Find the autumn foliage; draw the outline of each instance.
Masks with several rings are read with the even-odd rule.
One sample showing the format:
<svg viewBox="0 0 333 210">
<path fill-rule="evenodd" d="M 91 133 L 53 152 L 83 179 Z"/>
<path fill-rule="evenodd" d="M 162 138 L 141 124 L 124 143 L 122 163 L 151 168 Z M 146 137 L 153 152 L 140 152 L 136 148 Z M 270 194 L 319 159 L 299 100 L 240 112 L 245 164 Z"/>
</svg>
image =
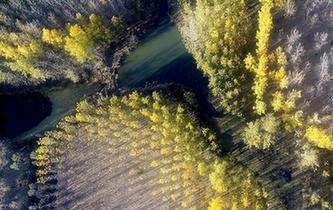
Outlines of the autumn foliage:
<svg viewBox="0 0 333 210">
<path fill-rule="evenodd" d="M 33 38 L 24 37 L 19 33 L 10 32 L 12 33 L 5 32 L 0 33 L 0 55 L 6 59 L 5 65 L 10 69 L 15 72 L 17 72 L 27 77 L 31 77 L 37 79 L 44 79 L 44 76 L 42 72 L 38 67 L 34 65 L 34 60 L 38 59 L 41 55 L 43 51 L 42 44 L 38 41 Z"/>
<path fill-rule="evenodd" d="M 42 40 L 50 44 L 63 49 L 76 59 L 80 63 L 93 60 L 97 54 L 97 51 L 107 47 L 112 43 L 116 42 L 116 37 L 123 31 L 117 31 L 117 34 L 113 33 L 109 27 L 104 23 L 102 17 L 98 16 L 94 14 L 90 15 L 88 19 L 84 17 L 79 13 L 76 16 L 76 23 L 67 23 L 66 30 L 58 29 L 50 29 L 44 28 L 42 34 Z M 112 23 L 116 23 L 115 22 L 116 17 L 114 17 Z M 117 25 L 118 29 L 123 26 Z"/>
<path fill-rule="evenodd" d="M 241 116 L 251 99 L 247 85 L 252 83 L 252 78 L 245 68 L 244 60 L 252 43 L 251 36 L 254 32 L 254 28 L 251 26 L 249 14 L 249 1 L 213 0 L 197 0 L 194 6 L 189 3 L 183 3 L 183 12 L 185 20 L 179 28 L 184 38 L 187 48 L 193 55 L 197 62 L 198 67 L 209 77 L 209 86 L 214 96 L 217 97 L 220 106 L 227 112 L 236 115 Z"/>
<path fill-rule="evenodd" d="M 39 146 L 36 150 L 39 182 L 44 185 L 48 179 L 48 175 L 52 169 L 52 165 L 59 163 L 59 154 L 67 154 L 59 148 L 66 148 L 70 150 L 76 146 L 71 142 L 76 142 L 76 133 L 85 133 L 87 142 L 107 141 L 111 148 L 103 148 L 109 152 L 111 162 L 115 164 L 118 168 L 110 168 L 110 174 L 121 170 L 121 166 L 128 160 L 134 161 L 144 171 L 158 171 L 156 181 L 153 185 L 159 186 L 156 195 L 162 194 L 182 208 L 235 209 L 266 209 L 265 201 L 268 195 L 258 183 L 250 171 L 240 166 L 236 166 L 229 158 L 220 158 L 216 156 L 218 148 L 215 142 L 215 135 L 207 128 L 203 127 L 190 111 L 187 105 L 168 98 L 164 93 L 155 91 L 150 94 L 145 94 L 135 91 L 128 94 L 102 99 L 92 103 L 85 100 L 78 104 L 75 115 L 68 117 L 57 127 L 61 130 L 51 132 L 39 140 Z M 131 169 L 127 172 L 131 175 L 135 172 Z M 144 173 L 136 178 L 144 179 Z M 67 145 L 62 147 L 58 145 Z"/>
</svg>

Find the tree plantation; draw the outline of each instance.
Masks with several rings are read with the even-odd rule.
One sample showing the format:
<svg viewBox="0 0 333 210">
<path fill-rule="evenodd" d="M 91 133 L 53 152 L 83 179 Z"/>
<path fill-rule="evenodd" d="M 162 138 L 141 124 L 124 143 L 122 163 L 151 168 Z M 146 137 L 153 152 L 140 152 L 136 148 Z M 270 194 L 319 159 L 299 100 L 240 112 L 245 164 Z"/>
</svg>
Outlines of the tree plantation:
<svg viewBox="0 0 333 210">
<path fill-rule="evenodd" d="M 123 24 L 122 24 L 120 19 L 116 17 L 112 17 L 111 23 L 112 22 L 111 26 L 115 29 L 115 32 L 111 32 L 111 30 L 107 28 L 103 21 L 102 17 L 97 16 L 93 14 L 89 16 L 89 20 L 85 19 L 80 13 L 76 13 L 76 19 L 79 24 L 69 24 L 66 26 L 68 31 L 64 32 L 54 29 L 48 29 L 44 28 L 42 32 L 42 40 L 56 47 L 62 48 L 68 53 L 72 56 L 80 63 L 91 60 L 95 59 L 98 54 L 96 50 L 105 48 L 111 44 L 117 41 L 117 37 L 121 34 L 116 33 L 122 33 Z"/>
<path fill-rule="evenodd" d="M 330 149 L 333 141 L 325 141 L 324 138 L 316 139 L 314 132 L 326 133 L 315 125 L 305 118 L 310 118 L 311 113 L 306 113 L 295 106 L 302 97 L 302 90 L 296 89 L 289 85 L 289 79 L 286 70 L 287 58 L 281 46 L 270 50 L 273 27 L 273 13 L 284 9 L 287 5 L 282 1 L 264 0 L 258 2 L 259 10 L 257 15 L 258 23 L 256 35 L 249 29 L 249 21 L 256 18 L 251 9 L 253 6 L 251 1 L 240 1 L 236 3 L 232 1 L 220 1 L 197 1 L 194 6 L 187 2 L 182 4 L 184 16 L 183 21 L 179 26 L 189 50 L 196 60 L 198 65 L 209 78 L 210 85 L 213 95 L 217 97 L 220 106 L 230 114 L 240 116 L 248 121 L 264 115 L 274 115 L 274 121 L 282 120 L 287 131 L 300 133 L 309 141 L 322 148 Z M 249 122 L 247 132 L 252 131 L 251 135 L 244 134 L 245 141 L 259 148 L 267 148 L 267 146 L 260 146 L 259 142 L 254 144 L 253 141 L 265 141 L 264 145 L 270 145 L 275 141 L 270 137 L 260 138 L 259 130 L 254 128 L 259 126 L 260 122 L 255 123 Z M 250 46 L 254 44 L 249 41 L 256 37 L 256 50 L 252 50 Z M 249 100 L 240 99 L 236 96 L 245 95 Z M 253 105 L 252 114 L 246 107 Z M 229 75 L 224 79 L 220 78 L 220 75 Z M 277 129 L 271 129 L 272 135 Z M 201 41 L 208 42 L 201 46 Z M 229 61 L 225 62 L 226 57 L 230 57 Z M 229 86 L 231 90 L 223 90 Z M 252 88 L 252 96 L 248 93 Z M 217 15 L 222 20 L 216 20 Z M 228 32 L 234 29 L 238 32 Z M 303 135 L 309 132 L 313 135 Z M 231 100 L 226 104 L 225 99 Z M 193 36 L 194 30 L 197 37 Z M 243 78 L 247 82 L 241 82 Z M 238 62 L 232 60 L 237 58 Z M 246 115 L 241 113 L 246 111 Z M 257 138 L 257 140 L 247 138 Z M 224 41 L 228 40 L 227 45 Z"/>
<path fill-rule="evenodd" d="M 221 106 L 228 112 L 241 116 L 251 97 L 246 88 L 245 84 L 250 83 L 253 79 L 249 73 L 244 71 L 245 65 L 244 60 L 247 54 L 247 50 L 252 46 L 251 35 L 254 34 L 254 28 L 250 26 L 250 17 L 251 9 L 249 4 L 245 1 L 211 1 L 201 0 L 196 2 L 194 7 L 190 2 L 183 2 L 185 21 L 181 23 L 180 30 L 184 38 L 186 45 L 196 60 L 199 68 L 209 77 L 209 85 L 214 96 L 218 98 Z"/>
<path fill-rule="evenodd" d="M 294 29 L 291 35 L 286 35 L 288 42 L 284 36 L 284 30 L 289 30 L 288 21 L 293 25 L 298 25 L 297 20 L 302 19 L 305 12 L 315 12 L 317 8 L 332 4 L 327 1 L 306 2 L 302 7 L 302 1 L 283 1 L 263 0 L 255 1 L 199 0 L 194 2 L 188 1 L 182 1 L 180 6 L 182 11 L 178 27 L 183 37 L 186 47 L 194 57 L 198 66 L 208 78 L 211 91 L 215 98 L 216 104 L 229 114 L 242 118 L 246 124 L 240 136 L 249 147 L 267 151 L 271 149 L 279 149 L 274 146 L 285 135 L 290 136 L 290 141 L 295 141 L 308 151 L 299 157 L 301 162 L 316 168 L 325 168 L 325 164 L 332 161 L 328 156 L 319 160 L 318 157 L 317 148 L 332 150 L 332 105 L 327 105 L 322 110 L 317 108 L 319 104 L 325 105 L 324 99 L 322 102 L 311 103 L 314 99 L 332 88 L 331 84 L 322 79 L 316 87 L 316 96 L 309 96 L 310 78 L 314 78 L 310 70 L 313 60 L 306 61 L 304 57 L 304 47 L 299 42 L 299 51 L 292 53 L 291 41 L 295 41 L 301 37 L 298 31 Z M 315 34 L 313 41 L 303 40 L 307 42 L 314 42 L 318 49 L 325 50 L 327 36 L 323 32 L 321 40 L 318 32 L 313 33 L 314 23 L 303 23 L 309 25 L 309 33 Z M 328 13 L 315 14 L 323 19 L 323 24 L 330 20 Z M 331 78 L 332 73 L 328 73 L 328 64 L 325 60 L 325 75 Z M 300 67 L 300 62 L 306 62 L 308 70 L 301 71 L 306 67 Z M 323 67 L 323 60 L 326 55 L 326 51 L 321 58 L 319 66 Z M 302 14 L 295 13 L 297 5 Z M 325 205 L 320 208 L 331 208 L 330 205 Z M 324 89 L 322 82 L 326 84 Z M 327 151 L 323 153 L 331 153 Z"/>
<path fill-rule="evenodd" d="M 39 187 L 43 197 L 49 188 L 54 188 L 52 180 L 58 178 L 59 191 L 54 196 L 58 198 L 55 202 L 59 208 L 73 207 L 79 202 L 81 208 L 88 208 L 94 205 L 110 205 L 126 205 L 123 201 L 113 202 L 121 196 L 125 197 L 132 193 L 135 198 L 143 201 L 123 208 L 151 208 L 157 203 L 149 203 L 149 199 L 158 200 L 163 207 L 163 201 L 176 208 L 199 209 L 266 209 L 266 199 L 268 194 L 256 180 L 252 173 L 227 157 L 217 157 L 218 147 L 215 142 L 215 135 L 208 128 L 202 127 L 188 106 L 171 98 L 164 93 L 159 91 L 144 93 L 135 91 L 128 94 L 114 95 L 109 98 L 99 98 L 95 101 L 89 102 L 85 100 L 78 104 L 75 115 L 69 116 L 59 124 L 57 130 L 48 133 L 38 141 L 38 147 L 35 154 Z M 95 176 L 94 180 L 99 179 L 101 172 L 105 177 L 100 177 L 106 181 L 101 189 L 94 189 L 89 186 L 89 182 L 79 182 L 84 179 L 90 180 L 89 176 Z M 94 167 L 81 170 L 92 164 L 103 164 L 106 168 L 101 171 Z M 115 185 L 120 189 L 114 189 L 113 183 L 118 183 L 119 179 L 124 186 Z M 121 195 L 106 197 L 112 194 L 115 190 L 119 191 Z M 66 189 L 72 195 L 61 195 Z M 74 177 L 70 175 L 72 170 L 76 172 Z M 72 200 L 77 196 L 83 196 L 78 200 Z M 102 203 L 98 204 L 98 199 L 102 199 Z M 82 151 L 82 144 L 87 148 Z M 93 194 L 100 194 L 96 199 Z M 138 193 L 145 188 L 146 192 Z"/>
<path fill-rule="evenodd" d="M 25 33 L 4 32 L 2 35 L 2 41 L 0 47 L 2 54 L 8 61 L 5 65 L 12 71 L 21 73 L 25 77 L 43 80 L 51 77 L 47 72 L 41 70 L 42 64 L 42 60 L 45 59 L 45 55 L 52 53 L 58 53 L 57 48 L 65 50 L 59 54 L 68 53 L 76 62 L 81 63 L 88 61 L 96 60 L 100 53 L 101 53 L 112 43 L 116 42 L 119 35 L 115 33 L 122 33 L 123 25 L 117 23 L 121 21 L 117 17 L 113 17 L 110 24 L 113 27 L 114 33 L 104 23 L 102 18 L 93 14 L 89 16 L 88 20 L 79 13 L 76 13 L 76 23 L 74 24 L 69 23 L 66 25 L 67 31 L 63 31 L 60 29 L 51 29 L 43 28 L 42 31 L 36 31 L 36 36 Z M 48 46 L 48 44 L 52 45 L 55 47 Z"/>
</svg>

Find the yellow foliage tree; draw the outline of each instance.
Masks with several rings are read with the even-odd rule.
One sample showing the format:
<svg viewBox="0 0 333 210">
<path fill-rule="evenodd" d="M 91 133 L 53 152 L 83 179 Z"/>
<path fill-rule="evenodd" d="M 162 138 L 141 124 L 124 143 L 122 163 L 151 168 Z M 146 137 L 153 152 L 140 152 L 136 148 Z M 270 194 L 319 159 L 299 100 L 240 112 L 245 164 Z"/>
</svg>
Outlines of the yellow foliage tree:
<svg viewBox="0 0 333 210">
<path fill-rule="evenodd" d="M 35 40 L 29 39 L 24 41 L 18 34 L 14 33 L 6 33 L 6 36 L 1 36 L 0 45 L 0 55 L 7 59 L 6 64 L 9 68 L 9 69 L 15 72 L 18 72 L 24 76 L 33 78 L 38 79 L 45 79 L 45 76 L 39 68 L 34 64 L 34 60 L 38 58 L 43 52 L 41 44 Z M 3 39 L 3 37 L 7 37 Z"/>
<path fill-rule="evenodd" d="M 55 29 L 48 29 L 44 28 L 42 31 L 42 40 L 48 43 L 56 46 L 61 47 L 64 45 L 65 41 L 64 42 L 65 34 L 63 31 Z"/>
<path fill-rule="evenodd" d="M 227 206 L 228 205 L 224 203 L 223 199 L 222 199 L 219 197 L 212 199 L 209 204 L 208 210 L 224 210 Z"/>
<path fill-rule="evenodd" d="M 267 149 L 272 145 L 275 143 L 276 136 L 278 136 L 277 132 L 278 132 L 281 122 L 280 120 L 271 113 L 270 113 L 253 122 L 249 122 L 245 128 L 242 134 L 245 143 L 252 147 L 255 147 L 259 149 Z"/>
<path fill-rule="evenodd" d="M 42 32 L 42 37 L 43 41 L 58 47 L 62 48 L 72 56 L 80 63 L 93 60 L 95 58 L 97 51 L 105 48 L 112 43 L 116 41 L 115 35 L 107 25 L 103 21 L 102 17 L 92 14 L 87 18 L 78 13 L 76 16 L 76 23 L 68 23 L 65 31 L 54 29 L 48 29 L 44 28 Z M 119 31 L 116 33 L 120 33 Z"/>
<path fill-rule="evenodd" d="M 214 96 L 218 98 L 220 106 L 227 112 L 236 115 L 241 116 L 244 111 L 244 107 L 248 104 L 251 96 L 248 92 L 246 84 L 252 83 L 252 79 L 248 72 L 244 71 L 245 66 L 243 61 L 251 44 L 253 29 L 249 16 L 249 2 L 246 0 L 237 1 L 227 0 L 197 0 L 194 5 L 189 0 L 182 4 L 183 8 L 184 21 L 180 26 L 180 30 L 185 42 L 187 48 L 193 55 L 199 67 L 209 79 L 209 86 Z"/>
<path fill-rule="evenodd" d="M 242 209 L 266 209 L 266 199 L 264 191 L 250 171 L 243 167 L 237 166 L 229 159 L 222 159 L 216 156 L 219 151 L 215 141 L 215 136 L 208 128 L 204 128 L 195 116 L 190 112 L 190 108 L 187 104 L 168 98 L 165 93 L 157 91 L 148 94 L 135 91 L 128 94 L 101 99 L 91 102 L 84 100 L 77 105 L 75 114 L 67 118 L 57 126 L 60 131 L 50 133 L 38 141 L 37 155 L 38 177 L 39 183 L 45 183 L 48 179 L 49 170 L 62 159 L 56 159 L 57 149 L 62 148 L 70 149 L 88 139 L 95 142 L 104 141 L 111 147 L 97 149 L 109 151 L 110 156 L 117 166 L 127 165 L 128 161 L 132 162 L 140 169 L 130 168 L 128 172 L 132 180 L 138 178 L 142 185 L 143 175 L 149 171 L 154 171 L 154 178 L 155 182 L 152 188 L 157 184 L 158 194 L 162 194 L 181 207 L 192 209 L 221 209 L 225 210 L 233 208 Z M 271 128 L 271 124 L 267 123 L 266 127 Z M 89 151 L 89 142 L 85 151 Z M 140 174 L 135 172 L 142 168 Z M 65 156 L 69 154 L 59 151 Z"/>
<path fill-rule="evenodd" d="M 265 0 L 260 0 L 261 6 L 258 16 L 258 30 L 256 35 L 257 43 L 256 55 L 254 56 L 250 54 L 246 57 L 245 61 L 246 67 L 249 71 L 253 72 L 255 76 L 254 83 L 252 88 L 255 96 L 255 103 L 254 108 L 255 112 L 259 115 L 264 115 L 269 109 L 266 100 L 271 97 L 267 90 L 268 84 L 272 82 L 272 84 L 277 83 L 276 87 L 277 91 L 287 88 L 288 84 L 287 78 L 284 67 L 285 63 L 285 56 L 281 48 L 277 48 L 275 52 L 271 53 L 269 52 L 269 48 L 271 32 L 273 28 L 273 23 L 272 10 L 281 8 L 281 1 Z M 278 69 L 274 69 L 277 65 Z M 272 106 L 276 106 L 276 103 Z"/>
<path fill-rule="evenodd" d="M 324 129 L 315 126 L 311 126 L 306 129 L 306 133 L 305 136 L 308 140 L 309 141 L 313 143 L 317 146 L 321 148 L 332 150 L 333 150 L 333 137 L 327 133 Z"/>
</svg>

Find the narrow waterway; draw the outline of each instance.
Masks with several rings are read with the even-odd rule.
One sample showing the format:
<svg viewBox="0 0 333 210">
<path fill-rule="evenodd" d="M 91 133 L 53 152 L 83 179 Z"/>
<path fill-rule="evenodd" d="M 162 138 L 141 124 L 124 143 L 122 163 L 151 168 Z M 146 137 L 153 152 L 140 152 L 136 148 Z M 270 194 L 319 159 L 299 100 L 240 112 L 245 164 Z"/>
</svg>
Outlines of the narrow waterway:
<svg viewBox="0 0 333 210">
<path fill-rule="evenodd" d="M 176 27 L 170 22 L 166 22 L 161 25 L 146 38 L 126 59 L 122 65 L 119 70 L 119 85 L 122 87 L 132 87 L 140 82 L 144 81 L 151 76 L 164 69 L 163 68 L 182 56 L 186 54 L 186 50 L 183 44 L 179 33 Z"/>
</svg>

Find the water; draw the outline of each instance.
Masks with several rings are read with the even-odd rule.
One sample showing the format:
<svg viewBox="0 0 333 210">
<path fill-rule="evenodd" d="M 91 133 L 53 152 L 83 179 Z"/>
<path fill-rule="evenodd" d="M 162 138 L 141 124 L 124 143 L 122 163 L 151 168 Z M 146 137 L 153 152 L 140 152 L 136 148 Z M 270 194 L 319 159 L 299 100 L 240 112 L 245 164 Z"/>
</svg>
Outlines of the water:
<svg viewBox="0 0 333 210">
<path fill-rule="evenodd" d="M 137 49 L 130 53 L 123 64 L 119 70 L 119 85 L 122 87 L 132 86 L 146 79 L 157 72 L 161 71 L 163 67 L 169 64 L 177 59 L 182 56 L 186 54 L 186 50 L 182 42 L 180 35 L 175 26 L 172 23 L 168 22 L 161 25 L 153 32 L 139 45 Z"/>
<path fill-rule="evenodd" d="M 187 52 L 182 42 L 181 37 L 176 27 L 168 21 L 165 21 L 143 40 L 139 46 L 128 56 L 119 70 L 119 85 L 123 88 L 129 87 L 130 88 L 141 87 L 148 83 L 154 82 L 161 83 L 175 83 L 183 85 L 193 91 L 197 96 L 199 104 L 206 113 L 213 113 L 214 110 L 208 101 L 207 79 L 203 77 L 202 73 L 197 69 L 194 60 Z M 52 106 L 52 112 L 36 126 L 16 137 L 15 140 L 22 141 L 32 138 L 41 134 L 45 131 L 54 128 L 57 123 L 65 116 L 71 113 L 75 107 L 76 103 L 86 96 L 91 95 L 97 91 L 97 85 L 91 84 L 83 84 L 79 85 L 73 85 L 61 89 L 45 91 L 42 93 L 50 99 Z"/>
<path fill-rule="evenodd" d="M 151 83 L 155 82 L 160 84 L 167 83 L 171 83 L 180 84 L 194 92 L 202 112 L 210 116 L 216 114 L 215 110 L 208 100 L 208 80 L 203 76 L 202 72 L 198 70 L 195 61 L 192 57 L 186 50 L 181 38 L 181 36 L 177 29 L 172 23 L 168 22 L 163 24 L 155 31 L 150 35 L 146 39 L 135 51 L 130 54 L 122 66 L 119 71 L 120 77 L 119 87 L 131 87 L 129 88 L 143 87 L 147 83 Z"/>
<path fill-rule="evenodd" d="M 97 84 L 87 84 L 71 85 L 65 88 L 46 91 L 43 91 L 43 94 L 48 97 L 52 104 L 52 111 L 49 116 L 43 119 L 39 124 L 28 131 L 20 134 L 14 139 L 18 141 L 23 141 L 27 139 L 33 138 L 37 136 L 47 130 L 54 128 L 59 121 L 72 112 L 78 102 L 84 98 L 96 92 L 97 90 Z"/>
<path fill-rule="evenodd" d="M 28 93 L 30 94 L 6 95 L 0 95 L 0 137 L 11 138 L 15 137 L 19 134 L 28 130 L 35 126 L 42 120 L 51 113 L 52 108 L 52 104 L 48 98 L 39 93 Z"/>
</svg>

